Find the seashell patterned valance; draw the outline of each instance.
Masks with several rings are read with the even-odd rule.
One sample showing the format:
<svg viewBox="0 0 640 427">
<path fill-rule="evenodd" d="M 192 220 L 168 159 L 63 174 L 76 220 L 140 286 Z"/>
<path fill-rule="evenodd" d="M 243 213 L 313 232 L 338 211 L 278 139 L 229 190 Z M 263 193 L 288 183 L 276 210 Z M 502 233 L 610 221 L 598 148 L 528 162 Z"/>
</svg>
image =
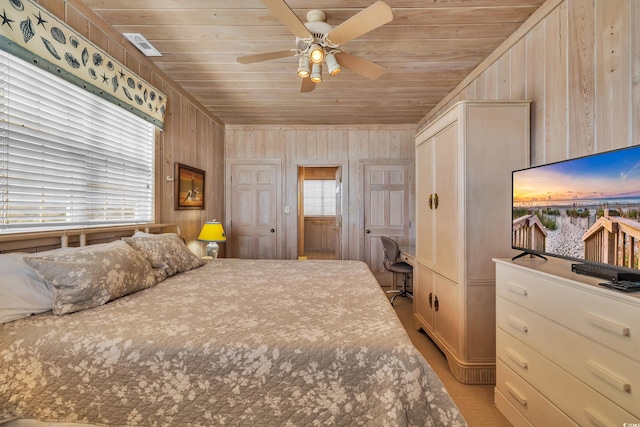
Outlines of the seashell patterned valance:
<svg viewBox="0 0 640 427">
<path fill-rule="evenodd" d="M 153 123 L 162 129 L 166 109 L 167 97 L 53 15 L 31 0 L 0 0 L 0 48 L 67 80 L 124 108 Z"/>
</svg>

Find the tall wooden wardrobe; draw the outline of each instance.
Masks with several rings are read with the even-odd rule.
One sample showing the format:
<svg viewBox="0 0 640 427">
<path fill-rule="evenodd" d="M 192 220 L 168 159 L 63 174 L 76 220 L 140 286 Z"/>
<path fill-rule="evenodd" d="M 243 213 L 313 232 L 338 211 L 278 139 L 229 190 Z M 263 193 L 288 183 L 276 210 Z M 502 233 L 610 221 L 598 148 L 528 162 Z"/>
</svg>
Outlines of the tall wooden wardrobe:
<svg viewBox="0 0 640 427">
<path fill-rule="evenodd" d="M 512 256 L 511 242 L 511 171 L 529 166 L 530 156 L 530 101 L 463 101 L 454 105 L 437 119 L 418 133 L 416 139 L 416 265 L 414 272 L 414 324 L 425 331 L 445 354 L 453 376 L 463 383 L 476 384 L 495 384 L 495 266 L 491 258 Z"/>
</svg>

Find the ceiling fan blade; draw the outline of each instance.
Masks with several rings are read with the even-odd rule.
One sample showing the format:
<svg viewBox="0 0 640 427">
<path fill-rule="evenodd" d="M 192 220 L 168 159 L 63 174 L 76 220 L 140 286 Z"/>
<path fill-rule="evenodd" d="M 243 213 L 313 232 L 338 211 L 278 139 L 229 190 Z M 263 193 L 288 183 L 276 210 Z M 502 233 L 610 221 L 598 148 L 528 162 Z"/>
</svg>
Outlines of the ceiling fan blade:
<svg viewBox="0 0 640 427">
<path fill-rule="evenodd" d="M 339 45 L 343 44 L 383 25 L 393 20 L 393 14 L 391 9 L 385 2 L 378 1 L 339 25 L 333 29 L 328 33 L 327 38 L 333 43 Z"/>
<path fill-rule="evenodd" d="M 236 61 L 242 64 L 247 64 L 265 61 L 287 57 L 294 56 L 297 52 L 290 50 L 286 50 L 284 51 L 280 51 L 249 55 L 237 57 Z"/>
<path fill-rule="evenodd" d="M 301 83 L 300 90 L 301 93 L 305 93 L 310 92 L 314 90 L 316 85 L 315 83 L 311 81 L 309 77 L 307 77 L 301 79 Z"/>
<path fill-rule="evenodd" d="M 313 36 L 304 24 L 283 0 L 261 0 L 262 3 L 275 15 L 277 19 L 291 31 L 295 35 L 300 38 L 313 38 Z"/>
<path fill-rule="evenodd" d="M 383 75 L 385 68 L 379 65 L 361 58 L 357 56 L 343 52 L 335 53 L 336 58 L 341 66 L 363 76 L 372 80 L 376 80 Z"/>
</svg>

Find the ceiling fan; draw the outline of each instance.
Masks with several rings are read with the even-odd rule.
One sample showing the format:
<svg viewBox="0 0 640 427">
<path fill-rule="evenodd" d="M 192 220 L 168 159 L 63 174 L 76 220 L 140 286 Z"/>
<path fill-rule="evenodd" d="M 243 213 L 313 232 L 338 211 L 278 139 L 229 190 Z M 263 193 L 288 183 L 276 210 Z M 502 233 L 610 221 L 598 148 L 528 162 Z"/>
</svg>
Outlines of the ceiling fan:
<svg viewBox="0 0 640 427">
<path fill-rule="evenodd" d="M 391 9 L 386 3 L 379 1 L 368 7 L 334 28 L 326 22 L 326 14 L 320 10 L 312 10 L 307 13 L 307 22 L 303 23 L 289 7 L 284 0 L 260 0 L 296 37 L 296 48 L 287 50 L 242 56 L 238 57 L 237 61 L 242 64 L 247 64 L 294 56 L 299 56 L 298 76 L 302 78 L 300 92 L 309 92 L 315 89 L 315 84 L 322 81 L 322 63 L 324 62 L 330 75 L 336 75 L 343 67 L 372 80 L 379 78 L 384 72 L 384 67 L 343 51 L 340 46 L 391 21 L 393 17 Z"/>
</svg>

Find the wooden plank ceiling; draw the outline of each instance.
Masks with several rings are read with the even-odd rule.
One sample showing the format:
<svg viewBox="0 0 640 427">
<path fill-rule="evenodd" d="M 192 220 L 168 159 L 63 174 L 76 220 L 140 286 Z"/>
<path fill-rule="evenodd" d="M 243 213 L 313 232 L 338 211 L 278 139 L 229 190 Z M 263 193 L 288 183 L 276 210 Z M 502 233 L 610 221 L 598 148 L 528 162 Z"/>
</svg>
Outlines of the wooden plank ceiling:
<svg viewBox="0 0 640 427">
<path fill-rule="evenodd" d="M 346 69 L 332 77 L 323 70 L 323 81 L 310 93 L 300 93 L 300 79 L 297 75 L 298 58 L 294 56 L 265 62 L 243 65 L 236 61 L 237 56 L 295 49 L 295 36 L 258 0 L 82 0 L 119 32 L 142 33 L 164 56 L 149 58 L 165 73 L 182 86 L 224 123 L 230 125 L 415 124 L 527 19 L 545 0 L 385 0 L 393 10 L 394 20 L 341 46 L 344 51 L 385 67 L 385 74 L 377 80 L 369 80 Z M 304 23 L 309 9 L 322 9 L 326 14 L 328 23 L 334 27 L 372 4 L 375 0 L 286 0 L 289 6 Z"/>
</svg>

